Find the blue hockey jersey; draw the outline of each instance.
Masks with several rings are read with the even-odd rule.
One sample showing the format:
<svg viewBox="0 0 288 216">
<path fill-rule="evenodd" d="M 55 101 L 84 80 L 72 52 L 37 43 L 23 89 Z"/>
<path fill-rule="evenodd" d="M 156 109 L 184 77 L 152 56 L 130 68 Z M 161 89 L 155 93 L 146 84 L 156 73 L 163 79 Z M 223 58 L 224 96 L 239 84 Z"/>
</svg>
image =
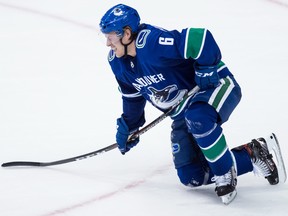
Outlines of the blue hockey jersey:
<svg viewBox="0 0 288 216">
<path fill-rule="evenodd" d="M 220 78 L 226 77 L 228 75 L 232 75 L 221 59 L 221 53 L 218 46 L 209 30 L 200 28 L 188 28 L 184 29 L 180 32 L 176 30 L 170 31 L 147 24 L 142 24 L 135 43 L 136 47 L 136 57 L 129 56 L 120 58 L 115 57 L 114 51 L 110 50 L 108 57 L 109 62 L 113 72 L 119 85 L 119 89 L 122 93 L 123 105 L 123 117 L 131 130 L 142 126 L 145 122 L 144 108 L 147 101 L 151 102 L 155 107 L 162 111 L 165 111 L 178 101 L 189 91 L 197 85 L 194 80 L 195 72 L 198 68 L 206 69 L 212 66 L 217 66 L 217 71 Z M 177 114 L 172 117 L 177 119 Z"/>
</svg>

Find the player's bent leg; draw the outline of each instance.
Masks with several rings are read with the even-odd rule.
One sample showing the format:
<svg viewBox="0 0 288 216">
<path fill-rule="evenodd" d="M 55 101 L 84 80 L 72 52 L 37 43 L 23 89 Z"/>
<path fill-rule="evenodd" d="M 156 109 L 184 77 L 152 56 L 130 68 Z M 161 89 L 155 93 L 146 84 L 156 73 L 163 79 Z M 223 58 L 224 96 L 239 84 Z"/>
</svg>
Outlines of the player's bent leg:
<svg viewBox="0 0 288 216">
<path fill-rule="evenodd" d="M 221 197 L 223 203 L 226 204 L 230 203 L 235 197 L 237 193 L 236 191 L 237 179 L 237 172 L 235 163 L 234 163 L 232 155 L 228 147 L 224 134 L 223 134 L 221 125 L 218 122 L 218 114 L 214 108 L 208 104 L 203 102 L 197 102 L 199 103 L 192 104 L 186 112 L 185 117 L 189 130 L 193 135 L 198 145 L 201 149 L 205 157 L 208 162 L 210 167 L 215 175 L 214 179 L 216 187 L 215 190 L 218 196 Z"/>
<path fill-rule="evenodd" d="M 223 131 L 221 127 L 218 123 L 218 115 L 213 107 L 206 103 L 199 103 L 199 102 L 190 106 L 185 116 L 189 131 L 192 133 L 198 145 L 201 149 L 212 170 L 215 175 L 220 176 L 226 174 L 230 169 L 233 164 L 233 159 L 229 150 Z"/>
<path fill-rule="evenodd" d="M 186 123 L 184 119 L 179 120 L 175 120 L 172 125 L 171 139 L 172 145 L 173 160 L 179 179 L 184 185 L 196 187 L 205 184 L 211 183 L 211 179 L 213 175 L 209 168 L 208 164 L 204 156 L 192 135 L 188 131 Z"/>
</svg>

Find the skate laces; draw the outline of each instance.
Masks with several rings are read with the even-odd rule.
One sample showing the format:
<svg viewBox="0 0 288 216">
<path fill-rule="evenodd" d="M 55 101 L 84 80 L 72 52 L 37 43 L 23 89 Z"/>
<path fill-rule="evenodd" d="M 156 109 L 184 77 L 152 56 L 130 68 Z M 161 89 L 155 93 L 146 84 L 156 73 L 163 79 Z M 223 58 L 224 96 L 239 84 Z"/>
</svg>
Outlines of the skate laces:
<svg viewBox="0 0 288 216">
<path fill-rule="evenodd" d="M 253 164 L 253 173 L 258 176 L 261 176 L 266 177 L 270 175 L 271 175 L 271 171 L 269 167 L 267 166 L 266 162 L 261 160 L 262 159 L 257 159 Z"/>
<path fill-rule="evenodd" d="M 210 179 L 213 181 L 215 181 L 216 187 L 224 186 L 228 185 L 232 185 L 233 179 L 232 181 L 233 177 L 232 172 L 233 167 L 225 174 L 220 176 L 216 176 L 216 175 Z"/>
<path fill-rule="evenodd" d="M 270 175 L 271 175 L 271 170 L 268 164 L 269 164 L 269 158 L 271 157 L 268 151 L 266 141 L 260 138 L 256 140 L 252 140 L 252 149 L 254 156 L 252 162 L 253 160 L 253 173 L 258 176 L 261 176 L 266 177 Z"/>
</svg>

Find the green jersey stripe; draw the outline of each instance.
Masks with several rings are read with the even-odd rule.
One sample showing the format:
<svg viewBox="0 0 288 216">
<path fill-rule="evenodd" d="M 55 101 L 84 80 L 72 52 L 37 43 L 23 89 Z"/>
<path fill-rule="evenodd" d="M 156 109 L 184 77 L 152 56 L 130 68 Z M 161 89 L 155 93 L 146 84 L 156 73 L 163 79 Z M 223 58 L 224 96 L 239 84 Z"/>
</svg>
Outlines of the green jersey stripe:
<svg viewBox="0 0 288 216">
<path fill-rule="evenodd" d="M 211 96 L 208 102 L 211 105 L 215 108 L 218 113 L 222 106 L 229 95 L 235 86 L 231 78 L 229 77 L 227 77 L 220 80 L 221 84 L 221 86 L 215 89 L 215 90 Z"/>
<path fill-rule="evenodd" d="M 222 85 L 222 86 L 219 90 L 217 94 L 216 96 L 215 94 L 215 98 L 212 104 L 213 107 L 217 108 L 220 102 L 227 90 L 230 84 L 230 81 L 226 78 L 224 78 L 225 85 Z"/>
<path fill-rule="evenodd" d="M 226 142 L 225 137 L 222 133 L 221 136 L 217 139 L 215 143 L 206 148 L 201 148 L 204 155 L 206 159 L 210 162 L 214 162 L 216 161 L 223 156 L 223 155 L 227 150 L 228 148 Z"/>
<path fill-rule="evenodd" d="M 185 44 L 184 55 L 186 59 L 190 58 L 197 59 L 201 54 L 206 36 L 206 29 L 198 28 L 189 28 L 191 29 L 187 29 L 186 39 Z"/>
</svg>

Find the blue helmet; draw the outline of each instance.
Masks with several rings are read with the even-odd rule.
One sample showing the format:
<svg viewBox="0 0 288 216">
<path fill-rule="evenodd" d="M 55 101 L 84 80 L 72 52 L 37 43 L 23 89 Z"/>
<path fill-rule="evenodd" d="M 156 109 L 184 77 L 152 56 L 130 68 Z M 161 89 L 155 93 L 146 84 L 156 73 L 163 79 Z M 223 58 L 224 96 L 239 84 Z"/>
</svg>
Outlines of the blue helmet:
<svg viewBox="0 0 288 216">
<path fill-rule="evenodd" d="M 132 33 L 137 33 L 139 24 L 140 24 L 140 17 L 137 11 L 134 9 L 126 5 L 122 4 L 117 4 L 119 5 L 114 6 L 107 11 L 102 18 L 99 25 L 102 33 L 106 34 L 111 32 L 115 32 L 118 34 L 122 35 L 124 27 L 128 26 L 132 29 Z"/>
</svg>

